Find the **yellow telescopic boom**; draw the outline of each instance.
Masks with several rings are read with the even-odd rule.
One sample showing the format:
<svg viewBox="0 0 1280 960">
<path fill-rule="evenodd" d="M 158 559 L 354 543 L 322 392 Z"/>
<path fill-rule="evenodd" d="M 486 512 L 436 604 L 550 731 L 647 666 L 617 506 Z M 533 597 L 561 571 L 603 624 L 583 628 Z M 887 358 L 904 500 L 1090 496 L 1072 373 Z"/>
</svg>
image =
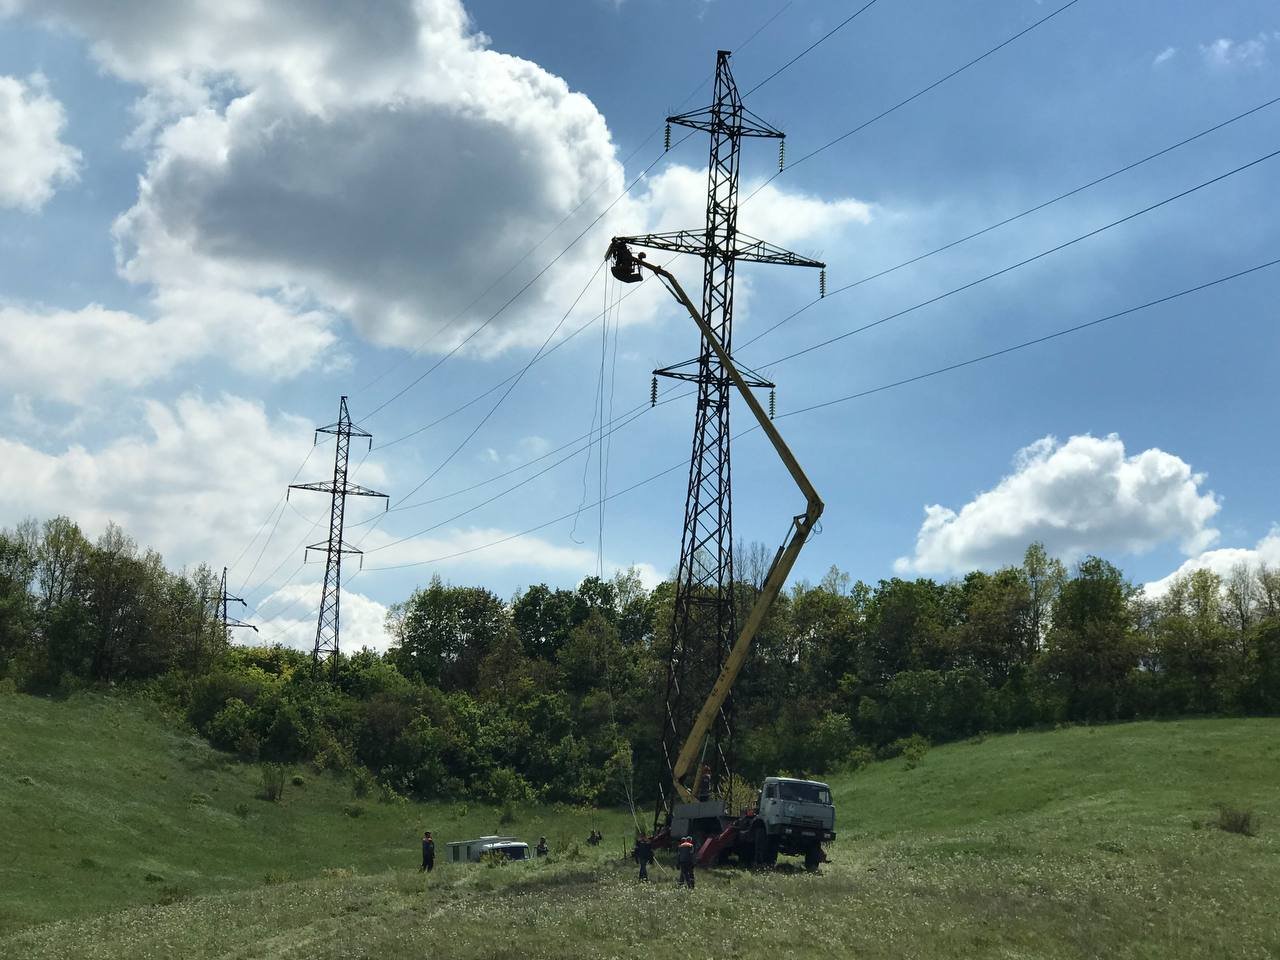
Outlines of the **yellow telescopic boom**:
<svg viewBox="0 0 1280 960">
<path fill-rule="evenodd" d="M 684 782 L 692 771 L 702 744 L 744 664 L 755 636 L 791 571 L 800 551 L 823 512 L 824 504 L 780 434 L 743 378 L 726 350 L 673 275 L 663 268 L 631 255 L 625 245 L 615 241 L 609 252 L 615 259 L 615 276 L 629 271 L 633 274 L 641 267 L 648 269 L 662 280 L 670 291 L 684 306 L 756 419 L 806 500 L 805 512 L 794 517 L 789 537 L 776 553 L 761 591 L 708 697 L 697 716 L 673 768 L 674 790 L 685 802 L 692 802 L 696 799 L 693 791 Z"/>
</svg>

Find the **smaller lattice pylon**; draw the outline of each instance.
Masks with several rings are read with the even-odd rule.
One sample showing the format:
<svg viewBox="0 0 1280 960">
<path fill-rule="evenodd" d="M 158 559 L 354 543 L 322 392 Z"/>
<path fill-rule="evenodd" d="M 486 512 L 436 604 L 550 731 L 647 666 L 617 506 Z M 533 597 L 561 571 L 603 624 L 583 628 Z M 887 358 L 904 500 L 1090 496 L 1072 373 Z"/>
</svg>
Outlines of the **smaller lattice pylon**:
<svg viewBox="0 0 1280 960">
<path fill-rule="evenodd" d="M 229 615 L 229 604 L 236 603 L 247 608 L 247 604 L 242 598 L 230 595 L 227 586 L 227 569 L 223 567 L 218 594 L 211 598 L 215 603 L 215 618 L 222 631 L 223 636 L 229 638 L 231 629 L 244 628 L 250 629 L 257 633 L 258 629 L 255 625 L 241 621 Z"/>
</svg>

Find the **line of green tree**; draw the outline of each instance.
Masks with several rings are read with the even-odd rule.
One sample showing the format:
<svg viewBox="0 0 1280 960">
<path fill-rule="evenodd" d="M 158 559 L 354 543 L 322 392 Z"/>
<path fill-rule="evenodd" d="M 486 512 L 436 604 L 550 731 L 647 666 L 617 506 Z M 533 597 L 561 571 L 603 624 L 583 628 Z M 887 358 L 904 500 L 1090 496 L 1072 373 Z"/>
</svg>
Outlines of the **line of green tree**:
<svg viewBox="0 0 1280 960">
<path fill-rule="evenodd" d="M 91 543 L 71 520 L 60 518 L 0 532 L 0 685 L 52 695 L 94 685 L 127 684 L 177 707 L 211 743 L 249 759 L 315 764 L 353 775 L 358 791 L 419 797 L 470 797 L 498 803 L 543 799 L 607 804 L 651 795 L 660 775 L 655 747 L 671 638 L 673 584 L 646 590 L 634 572 L 586 579 L 573 590 L 535 585 L 506 601 L 483 587 L 449 585 L 437 577 L 388 612 L 389 650 L 343 655 L 335 675 L 316 676 L 308 654 L 287 648 L 231 645 L 214 618 L 215 578 L 206 566 L 175 574 L 113 526 Z M 798 583 L 778 598 L 735 691 L 733 714 L 739 771 L 752 781 L 771 773 L 818 774 L 896 752 L 913 736 L 936 742 L 1048 724 L 1194 715 L 1280 713 L 1280 571 L 1239 566 L 1226 579 L 1203 569 L 1175 579 L 1160 597 L 1147 597 L 1106 560 L 1088 556 L 1069 570 L 1033 543 L 1021 564 L 945 582 L 892 578 L 871 586 L 832 569 L 819 584 Z M 736 596 L 744 614 L 760 589 L 768 554 L 755 547 L 738 551 Z"/>
</svg>

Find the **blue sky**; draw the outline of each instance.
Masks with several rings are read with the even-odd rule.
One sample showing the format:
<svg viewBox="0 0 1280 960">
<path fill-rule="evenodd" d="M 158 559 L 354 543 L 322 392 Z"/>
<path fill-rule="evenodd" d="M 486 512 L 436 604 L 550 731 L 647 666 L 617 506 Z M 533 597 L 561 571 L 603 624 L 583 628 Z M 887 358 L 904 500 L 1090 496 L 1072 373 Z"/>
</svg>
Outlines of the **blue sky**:
<svg viewBox="0 0 1280 960">
<path fill-rule="evenodd" d="M 599 315 L 617 292 L 597 271 L 609 234 L 700 226 L 706 142 L 699 134 L 662 156 L 660 126 L 666 112 L 704 104 L 717 48 L 733 49 L 738 86 L 746 92 L 862 4 L 648 0 L 507 3 L 403 0 L 356 19 L 341 5 L 300 0 L 248 6 L 234 19 L 217 3 L 122 2 L 109 14 L 87 0 L 0 3 L 0 341 L 3 345 L 0 524 L 64 511 L 95 533 L 112 518 L 177 564 L 228 564 L 270 638 L 307 643 L 321 567 L 298 565 L 328 505 L 315 493 L 279 498 L 289 479 L 320 480 L 332 470 L 331 447 L 311 448 L 311 427 L 333 421 L 340 393 L 378 444 L 406 436 L 520 371 L 580 295 L 551 344 Z M 828 504 L 821 535 L 804 550 L 797 574 L 816 580 L 833 564 L 870 582 L 897 573 L 938 576 L 1014 561 L 1033 537 L 1068 559 L 1096 550 L 1119 563 L 1136 582 L 1157 581 L 1183 566 L 1280 559 L 1277 507 L 1275 267 L 1005 357 L 778 421 Z M 1280 16 L 1273 2 L 1082 1 L 950 81 L 781 175 L 742 207 L 741 229 L 826 260 L 832 290 L 1003 220 L 1280 95 Z M 740 345 L 815 298 L 818 277 L 808 270 L 742 265 L 735 333 L 740 359 L 777 380 L 780 415 L 944 367 L 1256 266 L 1280 256 L 1273 158 L 1010 273 L 788 362 L 773 360 L 970 283 L 1280 149 L 1280 103 L 1013 224 L 819 303 L 748 347 Z M 369 553 L 348 591 L 347 623 L 357 641 L 378 644 L 381 610 L 433 575 L 507 595 L 532 582 L 564 584 L 636 563 L 651 580 L 676 562 L 686 476 L 677 469 L 598 510 L 592 503 L 688 457 L 691 401 L 665 403 L 609 437 L 606 481 L 596 446 L 489 504 L 481 502 L 560 457 L 467 490 L 592 431 L 602 368 L 605 415 L 643 410 L 651 369 L 694 355 L 697 336 L 661 291 L 648 284 L 613 311 L 533 366 L 495 410 L 501 389 L 430 428 L 363 458 L 353 478 L 404 502 L 435 501 L 349 530 Z M 881 0 L 749 97 L 749 108 L 787 132 L 791 162 L 885 110 L 1061 6 L 1051 0 Z M 734 445 L 735 535 L 775 545 L 801 503 L 757 432 Z M 773 143 L 744 145 L 744 197 L 777 169 Z M 651 162 L 649 174 L 526 292 L 515 295 Z M 673 267 L 694 290 L 700 265 L 678 260 Z M 512 537 L 586 504 L 578 518 Z M 374 518 L 379 506 L 352 502 L 351 520 Z M 426 371 L 497 311 L 472 342 Z"/>
</svg>

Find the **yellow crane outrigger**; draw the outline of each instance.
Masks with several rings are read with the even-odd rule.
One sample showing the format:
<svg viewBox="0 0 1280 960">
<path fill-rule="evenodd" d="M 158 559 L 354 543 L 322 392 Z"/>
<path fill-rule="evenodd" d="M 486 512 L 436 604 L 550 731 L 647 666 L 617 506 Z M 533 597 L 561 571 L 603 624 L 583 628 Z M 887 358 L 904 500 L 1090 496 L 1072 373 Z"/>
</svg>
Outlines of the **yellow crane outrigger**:
<svg viewBox="0 0 1280 960">
<path fill-rule="evenodd" d="M 677 795 L 688 804 L 696 801 L 695 791 L 684 783 L 692 772 L 701 746 L 743 667 L 755 636 L 791 571 L 800 551 L 822 514 L 825 505 L 786 443 L 749 387 L 721 342 L 706 322 L 674 276 L 662 267 L 646 261 L 643 254 L 633 255 L 624 241 L 614 238 L 606 256 L 613 261 L 612 274 L 624 283 L 641 280 L 640 270 L 644 267 L 660 279 L 675 298 L 684 306 L 747 405 L 806 500 L 806 511 L 793 517 L 789 536 L 776 553 L 761 590 L 717 679 L 696 718 L 673 766 L 673 786 Z"/>
</svg>

